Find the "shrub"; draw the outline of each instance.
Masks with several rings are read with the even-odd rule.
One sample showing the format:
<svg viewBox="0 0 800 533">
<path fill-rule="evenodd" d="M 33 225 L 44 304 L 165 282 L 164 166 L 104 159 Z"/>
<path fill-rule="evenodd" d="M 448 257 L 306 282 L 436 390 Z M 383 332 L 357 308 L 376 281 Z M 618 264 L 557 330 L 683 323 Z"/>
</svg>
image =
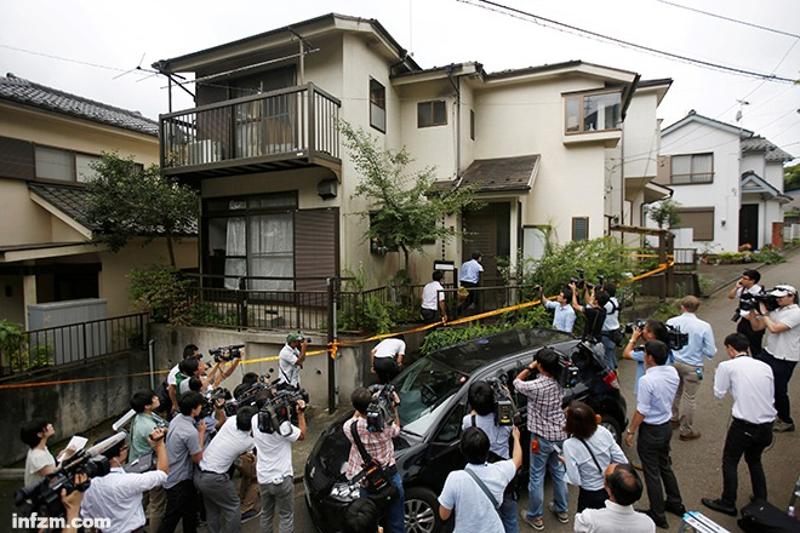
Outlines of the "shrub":
<svg viewBox="0 0 800 533">
<path fill-rule="evenodd" d="M 771 246 L 767 245 L 753 254 L 753 259 L 757 262 L 768 264 L 775 264 L 785 262 L 785 258 L 781 252 Z"/>
<path fill-rule="evenodd" d="M 128 276 L 130 281 L 130 295 L 137 308 L 151 313 L 152 320 L 156 322 L 165 322 L 171 325 L 186 325 L 190 323 L 193 303 L 188 292 L 190 281 L 181 279 L 178 270 L 172 267 L 163 265 L 152 265 L 141 269 L 133 268 Z"/>
</svg>

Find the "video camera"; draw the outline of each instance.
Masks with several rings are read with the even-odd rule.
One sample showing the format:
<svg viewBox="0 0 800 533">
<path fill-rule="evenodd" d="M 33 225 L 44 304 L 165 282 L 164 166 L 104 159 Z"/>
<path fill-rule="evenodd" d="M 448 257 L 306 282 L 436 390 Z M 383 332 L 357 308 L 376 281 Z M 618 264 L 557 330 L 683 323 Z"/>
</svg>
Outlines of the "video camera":
<svg viewBox="0 0 800 533">
<path fill-rule="evenodd" d="M 747 292 L 743 292 L 739 300 L 739 304 L 732 318 L 733 321 L 737 321 L 742 317 L 746 317 L 752 310 L 760 314 L 760 304 L 763 303 L 767 310 L 769 312 L 779 308 L 778 298 L 769 292 L 762 292 L 754 294 Z"/>
<path fill-rule="evenodd" d="M 270 399 L 270 385 L 266 380 L 266 376 L 261 376 L 258 381 L 241 391 L 234 390 L 234 398 L 230 399 L 225 403 L 224 410 L 227 417 L 235 416 L 241 407 L 254 406 L 259 409 Z"/>
<path fill-rule="evenodd" d="M 667 334 L 667 344 L 670 350 L 677 351 L 685 347 L 688 343 L 689 337 L 688 333 L 682 333 L 679 327 L 666 324 Z"/>
<path fill-rule="evenodd" d="M 203 394 L 204 401 L 198 418 L 204 418 L 212 415 L 217 405 L 224 407 L 226 403 L 231 397 L 230 391 L 222 387 L 218 387 Z"/>
<path fill-rule="evenodd" d="M 224 362 L 229 362 L 235 359 L 241 358 L 241 350 L 246 346 L 243 344 L 236 345 L 223 346 L 209 350 L 209 354 L 213 357 L 215 363 Z"/>
<path fill-rule="evenodd" d="M 577 289 L 582 290 L 586 287 L 590 289 L 594 289 L 597 287 L 602 287 L 605 280 L 604 276 L 600 275 L 597 276 L 597 283 L 592 284 L 587 282 L 585 278 L 585 269 L 576 269 L 577 275 L 576 277 L 570 277 L 570 283 L 574 283 Z"/>
<path fill-rule="evenodd" d="M 23 510 L 23 515 L 30 515 L 35 512 L 44 516 L 55 517 L 64 515 L 64 511 L 60 496 L 62 489 L 66 489 L 68 494 L 75 490 L 85 491 L 88 487 L 92 478 L 103 476 L 109 473 L 110 467 L 108 459 L 101 454 L 127 438 L 126 432 L 119 432 L 114 435 L 100 442 L 87 450 L 81 450 L 62 462 L 60 468 L 40 481 L 18 490 L 15 494 L 15 506 Z M 73 480 L 77 474 L 84 474 L 89 478 L 86 482 L 76 485 Z"/>
<path fill-rule="evenodd" d="M 508 387 L 498 379 L 493 379 L 488 381 L 494 394 L 495 404 L 495 424 L 498 426 L 516 426 L 520 428 L 525 428 L 527 421 L 527 409 L 523 407 L 518 408 Z"/>
<path fill-rule="evenodd" d="M 624 328 L 625 334 L 632 334 L 636 330 L 643 330 L 647 323 L 646 319 L 637 319 L 633 322 L 627 323 Z"/>
<path fill-rule="evenodd" d="M 366 414 L 367 426 L 367 430 L 372 433 L 381 432 L 387 425 L 391 425 L 394 419 L 393 412 L 395 389 L 394 385 L 390 384 L 381 385 L 377 384 L 371 385 L 368 389 L 372 394 L 372 400 L 368 406 Z"/>
<path fill-rule="evenodd" d="M 282 436 L 287 436 L 291 434 L 291 429 L 288 434 L 281 433 L 281 427 L 284 422 L 294 423 L 297 419 L 297 400 L 309 401 L 308 393 L 304 389 L 285 383 L 280 383 L 276 380 L 268 387 L 267 398 L 262 405 L 258 414 L 258 429 L 262 432 L 271 434 L 276 433 Z"/>
</svg>

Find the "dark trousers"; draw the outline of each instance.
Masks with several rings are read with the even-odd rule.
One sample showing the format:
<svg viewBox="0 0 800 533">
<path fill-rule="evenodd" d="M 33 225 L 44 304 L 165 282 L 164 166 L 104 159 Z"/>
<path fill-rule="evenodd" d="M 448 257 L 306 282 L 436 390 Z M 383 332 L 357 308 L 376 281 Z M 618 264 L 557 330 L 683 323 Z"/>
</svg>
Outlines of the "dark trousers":
<svg viewBox="0 0 800 533">
<path fill-rule="evenodd" d="M 577 504 L 577 512 L 579 513 L 586 509 L 605 509 L 605 502 L 608 497 L 608 495 L 605 489 L 593 490 L 587 490 L 580 486 Z"/>
<path fill-rule="evenodd" d="M 761 461 L 762 451 L 772 443 L 772 423 L 754 424 L 734 418 L 728 430 L 724 448 L 722 468 L 723 476 L 723 490 L 721 499 L 728 505 L 735 507 L 737 495 L 738 483 L 737 468 L 743 454 L 750 473 L 754 499 L 767 502 L 767 490 L 766 479 Z"/>
<path fill-rule="evenodd" d="M 672 469 L 670 453 L 670 441 L 672 434 L 672 428 L 669 421 L 661 425 L 641 424 L 637 442 L 637 451 L 643 467 L 645 482 L 650 503 L 650 508 L 656 516 L 665 519 L 665 507 L 664 492 L 666 492 L 666 503 L 678 508 L 682 503 L 678 482 Z"/>
<path fill-rule="evenodd" d="M 438 310 L 433 310 L 429 309 L 421 308 L 421 315 L 422 319 L 425 323 L 429 323 L 438 322 L 440 319 L 440 315 Z"/>
<path fill-rule="evenodd" d="M 778 418 L 784 422 L 794 424 L 793 420 L 790 414 L 790 402 L 788 394 L 788 385 L 794 370 L 797 362 L 778 359 L 764 349 L 758 358 L 770 366 L 773 372 L 774 380 L 774 403 Z"/>
<path fill-rule="evenodd" d="M 754 331 L 749 321 L 745 318 L 741 318 L 737 325 L 737 332 L 746 336 L 750 345 L 750 354 L 755 357 L 762 351 L 762 341 L 766 330 Z"/>
<path fill-rule="evenodd" d="M 460 281 L 459 284 L 464 287 L 468 289 L 468 295 L 466 299 L 458 306 L 458 312 L 460 315 L 462 311 L 467 309 L 474 304 L 476 311 L 479 310 L 478 295 L 476 290 L 470 290 L 478 287 L 478 283 L 469 282 L 465 281 Z"/>
<path fill-rule="evenodd" d="M 393 357 L 375 357 L 374 362 L 374 367 L 380 384 L 384 384 L 389 383 L 400 371 L 399 366 Z"/>
<path fill-rule="evenodd" d="M 167 500 L 165 515 L 158 529 L 158 533 L 174 533 L 178 523 L 182 520 L 183 533 L 196 533 L 197 529 L 197 514 L 199 497 L 195 488 L 193 481 L 189 479 L 180 482 L 176 485 L 166 490 Z"/>
</svg>

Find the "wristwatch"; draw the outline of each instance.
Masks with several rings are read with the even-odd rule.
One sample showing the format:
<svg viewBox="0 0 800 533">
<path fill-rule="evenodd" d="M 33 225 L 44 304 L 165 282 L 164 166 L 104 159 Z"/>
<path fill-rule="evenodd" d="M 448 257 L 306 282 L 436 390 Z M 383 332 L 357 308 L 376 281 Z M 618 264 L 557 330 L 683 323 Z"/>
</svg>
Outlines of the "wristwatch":
<svg viewBox="0 0 800 533">
<path fill-rule="evenodd" d="M 626 431 L 626 433 L 630 435 L 634 435 L 635 433 L 635 432 L 630 430 L 630 428 L 627 428 Z"/>
</svg>

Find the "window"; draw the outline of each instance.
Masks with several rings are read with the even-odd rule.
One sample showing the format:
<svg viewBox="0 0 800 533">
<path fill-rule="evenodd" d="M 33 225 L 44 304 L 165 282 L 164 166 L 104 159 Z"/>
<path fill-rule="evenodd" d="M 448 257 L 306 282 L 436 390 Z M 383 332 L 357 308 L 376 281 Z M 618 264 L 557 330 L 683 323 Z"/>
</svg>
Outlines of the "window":
<svg viewBox="0 0 800 533">
<path fill-rule="evenodd" d="M 40 178 L 64 181 L 75 181 L 75 174 L 74 157 L 73 153 L 64 150 L 35 146 L 36 177 Z"/>
<path fill-rule="evenodd" d="M 386 129 L 386 112 L 385 87 L 375 80 L 370 78 L 369 92 L 370 104 L 370 125 L 380 131 L 385 133 Z"/>
<path fill-rule="evenodd" d="M 446 102 L 442 100 L 418 103 L 418 128 L 445 125 L 447 124 Z"/>
<path fill-rule="evenodd" d="M 565 133 L 581 133 L 617 129 L 621 126 L 621 92 L 615 91 L 612 92 L 566 95 L 565 110 Z"/>
<path fill-rule="evenodd" d="M 684 208 L 678 210 L 680 221 L 672 227 L 675 228 L 693 228 L 693 237 L 695 241 L 712 241 L 714 238 L 714 207 L 701 207 L 699 208 Z"/>
<path fill-rule="evenodd" d="M 470 139 L 474 141 L 475 139 L 475 115 L 474 110 L 470 110 Z"/>
<path fill-rule="evenodd" d="M 588 240 L 589 236 L 589 217 L 572 217 L 572 241 Z"/>
<path fill-rule="evenodd" d="M 83 183 L 94 181 L 98 176 L 97 171 L 93 168 L 93 164 L 99 162 L 101 158 L 94 156 L 89 156 L 81 154 L 75 154 L 75 164 L 77 177 L 77 181 Z"/>
<path fill-rule="evenodd" d="M 670 157 L 670 184 L 680 185 L 685 184 L 713 183 L 713 153 L 706 153 L 704 154 L 697 154 L 677 155 Z"/>
</svg>

